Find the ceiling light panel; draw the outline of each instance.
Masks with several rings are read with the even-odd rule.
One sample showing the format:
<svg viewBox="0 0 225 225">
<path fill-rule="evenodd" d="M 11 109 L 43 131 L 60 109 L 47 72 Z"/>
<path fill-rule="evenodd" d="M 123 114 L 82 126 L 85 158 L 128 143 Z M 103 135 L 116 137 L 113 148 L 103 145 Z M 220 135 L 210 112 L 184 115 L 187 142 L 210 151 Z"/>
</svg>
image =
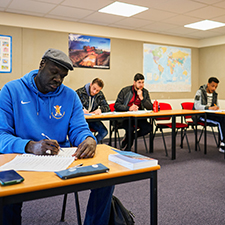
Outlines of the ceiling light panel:
<svg viewBox="0 0 225 225">
<path fill-rule="evenodd" d="M 220 27 L 225 26 L 225 24 L 224 23 L 208 20 L 202 20 L 204 21 L 200 21 L 195 23 L 184 25 L 184 27 L 195 29 L 202 30 L 208 30 Z"/>
<path fill-rule="evenodd" d="M 99 12 L 104 13 L 106 13 L 116 15 L 127 17 L 129 17 L 144 11 L 148 10 L 148 8 L 146 7 L 139 6 L 125 3 L 119 2 L 117 1 L 99 10 Z"/>
</svg>

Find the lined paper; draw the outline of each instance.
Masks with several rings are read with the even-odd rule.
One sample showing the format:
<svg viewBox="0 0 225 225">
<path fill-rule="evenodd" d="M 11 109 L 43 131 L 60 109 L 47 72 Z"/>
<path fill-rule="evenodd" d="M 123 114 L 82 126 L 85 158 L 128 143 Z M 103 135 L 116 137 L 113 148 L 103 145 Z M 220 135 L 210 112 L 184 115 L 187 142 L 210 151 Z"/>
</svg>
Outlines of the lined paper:
<svg viewBox="0 0 225 225">
<path fill-rule="evenodd" d="M 39 155 L 27 154 L 17 155 L 14 159 L 7 163 L 1 166 L 0 169 L 1 171 L 13 169 L 13 170 L 22 171 L 40 171 L 53 172 L 67 169 L 68 166 L 74 161 L 74 157 L 72 157 L 72 155 L 76 150 L 78 148 L 63 148 L 63 151 L 60 151 L 58 155 Z"/>
</svg>

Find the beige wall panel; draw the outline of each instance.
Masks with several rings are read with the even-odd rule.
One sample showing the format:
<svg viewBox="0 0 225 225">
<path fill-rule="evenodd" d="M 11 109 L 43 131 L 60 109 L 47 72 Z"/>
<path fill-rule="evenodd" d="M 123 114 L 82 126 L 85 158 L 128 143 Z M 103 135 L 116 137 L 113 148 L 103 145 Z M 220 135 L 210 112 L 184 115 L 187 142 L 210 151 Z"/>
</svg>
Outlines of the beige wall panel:
<svg viewBox="0 0 225 225">
<path fill-rule="evenodd" d="M 75 90 L 83 86 L 97 77 L 101 78 L 105 84 L 103 91 L 108 101 L 112 101 L 115 100 L 120 90 L 127 85 L 132 85 L 134 75 L 139 72 L 143 73 L 143 42 L 123 39 L 111 38 L 111 47 L 110 70 L 98 69 L 76 68 L 65 78 L 64 84 Z M 68 33 L 25 28 L 3 27 L 5 29 L 5 34 L 12 35 L 13 39 L 13 70 L 12 74 L 5 75 L 1 75 L 0 85 L 2 87 L 4 83 L 10 80 L 18 78 L 22 76 L 31 70 L 38 68 L 41 58 L 46 50 L 51 47 L 56 48 L 68 53 Z M 151 99 L 176 99 L 193 98 L 195 93 L 199 86 L 199 49 L 195 48 L 192 48 L 192 88 L 191 92 L 150 93 Z M 15 75 L 15 69 L 17 72 Z"/>
<path fill-rule="evenodd" d="M 219 79 L 220 83 L 219 83 L 217 91 L 219 95 L 219 99 L 225 99 L 225 91 L 224 87 L 225 81 L 225 77 L 224 73 L 225 69 L 225 45 L 222 45 L 218 46 L 201 48 L 200 51 L 200 64 L 199 62 L 200 68 L 200 76 L 199 83 L 200 85 L 208 83 L 207 82 L 209 77 L 215 76 Z"/>
<path fill-rule="evenodd" d="M 68 53 L 68 36 L 66 33 L 58 32 L 46 31 L 42 30 L 30 29 L 23 28 L 22 31 L 23 35 L 22 44 L 23 51 L 22 52 L 23 61 L 22 64 L 23 68 L 22 73 L 25 74 L 30 71 L 34 69 L 38 69 L 39 65 L 39 64 L 44 53 L 48 48 L 56 48 Z"/>
<path fill-rule="evenodd" d="M 22 64 L 22 57 L 21 36 L 21 28 L 4 26 L 0 26 L 0 34 L 3 35 L 7 35 L 12 36 L 12 72 L 10 73 L 0 73 L 0 89 L 2 88 L 4 84 L 12 80 L 14 80 L 20 77 L 21 76 Z"/>
</svg>

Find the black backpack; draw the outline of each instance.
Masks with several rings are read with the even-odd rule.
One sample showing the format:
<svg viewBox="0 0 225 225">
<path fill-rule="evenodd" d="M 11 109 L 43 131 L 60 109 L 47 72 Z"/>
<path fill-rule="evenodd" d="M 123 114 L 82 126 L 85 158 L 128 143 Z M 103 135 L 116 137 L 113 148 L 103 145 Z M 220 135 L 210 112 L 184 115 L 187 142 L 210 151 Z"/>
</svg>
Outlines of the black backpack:
<svg viewBox="0 0 225 225">
<path fill-rule="evenodd" d="M 126 209 L 117 197 L 113 196 L 112 197 L 111 210 L 109 224 L 107 225 L 134 225 L 135 223 L 133 218 L 135 217 L 132 212 Z"/>
</svg>

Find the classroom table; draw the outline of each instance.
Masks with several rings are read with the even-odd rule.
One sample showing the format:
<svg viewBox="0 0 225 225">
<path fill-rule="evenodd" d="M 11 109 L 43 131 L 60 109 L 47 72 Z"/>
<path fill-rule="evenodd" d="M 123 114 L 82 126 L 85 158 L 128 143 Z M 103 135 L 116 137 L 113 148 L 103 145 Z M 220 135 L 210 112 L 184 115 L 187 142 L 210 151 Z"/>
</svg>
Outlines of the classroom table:
<svg viewBox="0 0 225 225">
<path fill-rule="evenodd" d="M 116 121 L 120 119 L 128 119 L 129 130 L 128 137 L 129 138 L 131 138 L 131 128 L 130 130 L 131 124 L 131 118 L 130 113 L 124 112 L 111 112 L 107 113 L 103 113 L 99 115 L 91 114 L 93 115 L 85 115 L 85 119 L 90 122 L 106 120 L 109 120 L 111 124 L 111 121 L 114 121 L 114 128 L 116 125 Z M 114 147 L 117 148 L 117 143 L 116 130 L 114 130 L 115 135 L 114 136 Z M 110 138 L 109 145 L 111 145 L 111 137 L 112 135 L 111 126 L 109 126 L 109 136 Z M 130 146 L 130 141 L 129 144 Z M 128 147 L 130 147 L 129 145 Z"/>
<path fill-rule="evenodd" d="M 190 110 L 181 109 L 177 110 L 162 110 L 158 112 L 153 112 L 153 111 L 145 113 L 139 114 L 140 113 L 136 114 L 134 113 L 130 115 L 134 117 L 135 121 L 135 130 L 137 130 L 137 127 L 138 119 L 142 119 L 147 118 L 153 119 L 157 117 L 166 117 L 171 116 L 172 118 L 172 136 L 171 134 L 172 142 L 172 153 L 171 158 L 172 160 L 176 159 L 176 136 L 175 131 L 176 117 L 180 117 L 185 116 L 192 115 L 197 117 L 197 115 L 203 115 L 206 113 L 205 112 L 197 110 Z M 153 153 L 153 132 L 150 133 L 149 144 L 149 152 Z M 195 136 L 195 150 L 197 150 L 197 122 L 195 124 L 195 131 L 196 129 Z M 136 153 L 137 151 L 137 132 L 135 132 L 135 146 L 134 148 Z M 196 122 L 197 120 L 197 119 L 195 120 Z"/>
<path fill-rule="evenodd" d="M 150 223 L 156 225 L 157 221 L 158 208 L 157 207 L 157 172 L 160 168 L 159 165 L 142 169 L 134 170 L 130 170 L 122 166 L 108 160 L 108 154 L 115 154 L 111 147 L 106 145 L 98 145 L 94 158 L 86 159 L 80 159 L 72 163 L 70 167 L 82 163 L 86 166 L 101 163 L 111 169 L 106 173 L 74 178 L 66 180 L 62 180 L 53 172 L 42 172 L 22 171 L 18 173 L 26 179 L 22 183 L 8 186 L 0 186 L 0 224 L 3 224 L 2 220 L 3 218 L 3 205 L 8 204 L 32 200 L 69 193 L 85 190 L 113 185 L 135 181 L 145 179 L 150 179 Z M 15 154 L 2 154 L 0 157 L 0 166 L 11 160 L 17 155 Z"/>
</svg>

